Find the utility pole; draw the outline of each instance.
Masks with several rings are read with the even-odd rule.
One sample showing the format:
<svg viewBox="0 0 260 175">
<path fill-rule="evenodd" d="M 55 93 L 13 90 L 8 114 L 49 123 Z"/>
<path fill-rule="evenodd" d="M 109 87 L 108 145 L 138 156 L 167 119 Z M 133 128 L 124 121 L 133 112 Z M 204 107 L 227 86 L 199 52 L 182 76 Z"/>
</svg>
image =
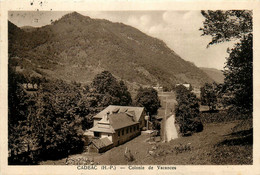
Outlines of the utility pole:
<svg viewBox="0 0 260 175">
<path fill-rule="evenodd" d="M 164 139 L 166 142 L 166 131 L 167 133 L 166 126 L 166 122 L 167 118 L 166 120 L 167 106 L 167 95 L 165 100 L 166 104 L 165 110 L 164 123 L 164 128 L 165 126 L 164 131 L 165 129 L 164 134 Z"/>
<path fill-rule="evenodd" d="M 148 123 L 150 116 L 149 118 L 149 113 L 148 111 L 148 115 L 147 124 L 147 130 L 149 130 L 149 126 Z"/>
</svg>

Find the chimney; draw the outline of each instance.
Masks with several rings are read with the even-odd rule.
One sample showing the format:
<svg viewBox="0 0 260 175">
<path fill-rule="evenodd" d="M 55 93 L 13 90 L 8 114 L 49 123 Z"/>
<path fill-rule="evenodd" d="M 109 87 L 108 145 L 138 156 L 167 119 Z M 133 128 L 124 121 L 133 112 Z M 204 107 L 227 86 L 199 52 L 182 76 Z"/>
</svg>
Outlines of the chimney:
<svg viewBox="0 0 260 175">
<path fill-rule="evenodd" d="M 109 118 L 110 112 L 108 111 L 106 114 L 106 119 L 108 122 Z"/>
</svg>

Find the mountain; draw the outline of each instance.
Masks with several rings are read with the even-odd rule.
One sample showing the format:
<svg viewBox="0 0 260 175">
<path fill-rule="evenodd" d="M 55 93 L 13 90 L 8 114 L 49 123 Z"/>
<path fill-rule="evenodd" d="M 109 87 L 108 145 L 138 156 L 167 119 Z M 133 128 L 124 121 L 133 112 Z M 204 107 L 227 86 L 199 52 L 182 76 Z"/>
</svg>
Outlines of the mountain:
<svg viewBox="0 0 260 175">
<path fill-rule="evenodd" d="M 20 28 L 26 32 L 32 32 L 36 30 L 36 28 L 31 26 L 23 26 Z"/>
<path fill-rule="evenodd" d="M 75 81 L 83 83 L 87 83 L 92 80 L 94 76 L 104 70 L 108 70 L 116 77 L 125 80 L 128 84 L 155 85 L 158 83 L 165 86 L 171 86 L 177 83 L 190 83 L 194 86 L 199 86 L 207 82 L 213 81 L 208 75 L 193 64 L 184 60 L 173 51 L 167 47 L 165 43 L 158 39 L 151 37 L 132 27 L 121 23 L 113 23 L 107 20 L 101 19 L 94 19 L 75 12 L 63 16 L 61 19 L 52 22 L 52 24 L 37 28 L 26 27 L 26 32 L 22 30 L 10 22 L 8 23 L 9 27 L 9 61 L 23 70 L 29 74 L 33 72 L 49 78 L 59 78 L 68 81 Z"/>
<path fill-rule="evenodd" d="M 204 71 L 207 75 L 217 83 L 222 83 L 224 82 L 224 78 L 225 78 L 222 71 L 214 68 L 208 68 L 200 67 L 200 69 Z"/>
</svg>

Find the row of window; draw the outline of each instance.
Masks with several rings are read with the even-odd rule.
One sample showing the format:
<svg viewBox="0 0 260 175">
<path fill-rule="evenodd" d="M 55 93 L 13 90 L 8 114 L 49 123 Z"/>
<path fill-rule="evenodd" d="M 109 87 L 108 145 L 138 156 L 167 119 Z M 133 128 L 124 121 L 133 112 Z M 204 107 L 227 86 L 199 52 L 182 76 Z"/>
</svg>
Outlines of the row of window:
<svg viewBox="0 0 260 175">
<path fill-rule="evenodd" d="M 131 126 L 126 128 L 124 128 L 118 131 L 118 136 L 123 135 L 124 135 L 125 132 L 125 130 L 127 135 L 130 131 L 130 133 L 137 131 L 135 130 L 139 130 L 139 125 L 135 126 Z"/>
</svg>

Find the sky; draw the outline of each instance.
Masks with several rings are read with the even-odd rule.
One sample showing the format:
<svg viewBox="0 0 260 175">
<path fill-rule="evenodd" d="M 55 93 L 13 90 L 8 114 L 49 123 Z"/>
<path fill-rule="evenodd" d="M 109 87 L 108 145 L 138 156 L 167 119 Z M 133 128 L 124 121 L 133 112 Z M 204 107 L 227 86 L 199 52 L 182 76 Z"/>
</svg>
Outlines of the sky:
<svg viewBox="0 0 260 175">
<path fill-rule="evenodd" d="M 92 17 L 90 18 L 106 19 L 113 22 L 121 22 L 136 28 L 150 36 L 157 38 L 164 41 L 170 49 L 174 50 L 180 57 L 187 61 L 193 62 L 196 66 L 214 68 L 222 70 L 225 64 L 226 58 L 228 55 L 226 51 L 228 47 L 232 48 L 234 42 L 229 42 L 213 45 L 207 48 L 207 44 L 211 41 L 211 36 L 201 36 L 202 32 L 199 28 L 203 27 L 204 18 L 199 11 L 83 11 L 85 12 L 80 11 L 81 15 Z M 50 24 L 52 20 L 56 20 L 60 18 L 64 15 L 71 12 L 65 11 L 32 11 L 30 12 L 16 11 L 8 13 L 8 19 L 19 27 L 26 26 L 31 26 L 38 27 Z"/>
</svg>

